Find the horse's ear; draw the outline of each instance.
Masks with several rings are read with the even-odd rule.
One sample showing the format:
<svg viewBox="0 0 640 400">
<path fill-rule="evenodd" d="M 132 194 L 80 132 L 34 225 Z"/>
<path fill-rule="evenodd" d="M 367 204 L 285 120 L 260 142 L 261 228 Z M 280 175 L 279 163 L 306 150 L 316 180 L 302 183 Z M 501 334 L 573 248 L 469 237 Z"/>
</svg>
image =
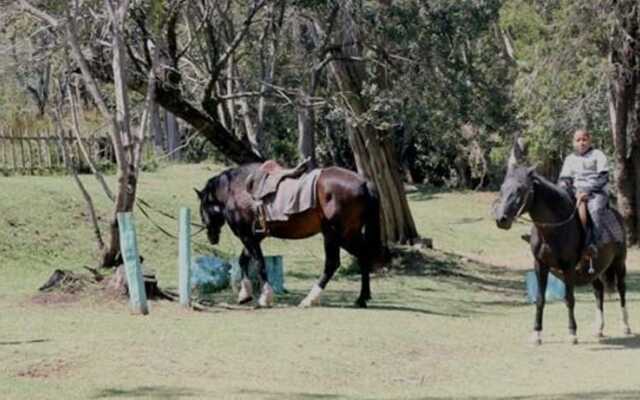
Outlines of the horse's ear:
<svg viewBox="0 0 640 400">
<path fill-rule="evenodd" d="M 202 200 L 203 196 L 203 193 L 197 189 L 195 187 L 194 190 L 196 193 L 199 199 Z"/>
<path fill-rule="evenodd" d="M 508 163 L 508 167 L 511 168 L 523 163 L 525 161 L 526 153 L 526 144 L 525 139 L 516 134 L 510 155 Z"/>
</svg>

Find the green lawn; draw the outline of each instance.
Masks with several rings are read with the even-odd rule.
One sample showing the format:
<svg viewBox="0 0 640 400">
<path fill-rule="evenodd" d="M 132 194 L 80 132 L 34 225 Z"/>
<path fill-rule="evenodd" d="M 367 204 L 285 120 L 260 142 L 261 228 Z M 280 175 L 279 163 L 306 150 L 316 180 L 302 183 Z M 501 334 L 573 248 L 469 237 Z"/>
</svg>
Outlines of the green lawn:
<svg viewBox="0 0 640 400">
<path fill-rule="evenodd" d="M 390 272 L 373 277 L 370 309 L 351 308 L 359 290 L 359 277 L 340 274 L 330 283 L 322 307 L 304 310 L 293 307 L 302 299 L 322 269 L 323 259 L 321 238 L 292 242 L 270 239 L 265 244 L 266 254 L 284 254 L 288 295 L 277 298 L 277 306 L 268 310 L 214 308 L 211 312 L 184 311 L 172 302 L 152 302 L 150 316 L 130 316 L 126 304 L 102 297 L 67 298 L 37 296 L 37 289 L 57 267 L 78 270 L 84 265 L 93 266 L 95 247 L 84 204 L 71 179 L 64 177 L 0 177 L 0 399 L 431 399 L 470 398 L 557 399 L 640 399 L 640 384 L 635 373 L 640 369 L 640 336 L 622 337 L 615 295 L 606 303 L 607 338 L 599 342 L 590 336 L 594 305 L 588 288 L 580 289 L 576 310 L 581 343 L 573 347 L 566 342 L 567 315 L 563 303 L 550 303 L 545 314 L 544 345 L 535 348 L 527 343 L 535 309 L 524 301 L 523 274 L 531 265 L 528 247 L 519 237 L 528 230 L 527 224 L 518 224 L 510 231 L 499 231 L 488 215 L 495 193 L 421 192 L 410 196 L 411 207 L 421 235 L 433 238 L 436 249 L 422 252 L 406 249 Z M 167 167 L 141 177 L 140 196 L 155 206 L 176 214 L 179 206 L 190 206 L 197 216 L 197 200 L 192 188 L 199 187 L 220 168 L 204 165 Z M 138 241 L 146 264 L 156 270 L 162 287 L 175 287 L 177 280 L 177 242 L 163 235 L 137 212 Z M 632 328 L 640 329 L 640 253 L 632 249 L 629 264 L 629 305 Z M 111 208 L 91 177 L 84 177 L 105 220 Z M 232 254 L 240 253 L 240 243 L 226 229 L 219 249 Z M 154 214 L 155 219 L 170 230 L 177 231 L 176 222 Z M 196 252 L 204 254 L 204 235 L 197 238 Z M 229 292 L 218 297 L 231 303 Z"/>
</svg>

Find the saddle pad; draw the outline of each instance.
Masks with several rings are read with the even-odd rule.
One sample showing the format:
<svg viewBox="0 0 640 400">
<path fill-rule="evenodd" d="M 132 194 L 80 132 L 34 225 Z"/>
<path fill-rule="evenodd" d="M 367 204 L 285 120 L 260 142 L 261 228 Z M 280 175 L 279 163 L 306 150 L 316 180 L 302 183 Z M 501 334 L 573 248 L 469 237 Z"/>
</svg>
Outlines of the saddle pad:
<svg viewBox="0 0 640 400">
<path fill-rule="evenodd" d="M 321 172 L 321 169 L 315 169 L 297 178 L 287 178 L 281 181 L 275 194 L 267 197 L 263 199 L 265 215 L 267 221 L 287 221 L 290 215 L 304 212 L 316 206 L 316 187 L 317 179 Z"/>
<path fill-rule="evenodd" d="M 624 243 L 625 239 L 625 234 L 621 219 L 617 216 L 613 209 L 608 208 L 601 211 L 602 215 L 601 222 L 602 220 L 602 226 L 599 227 L 601 236 L 599 241 L 603 244 L 613 242 Z"/>
</svg>

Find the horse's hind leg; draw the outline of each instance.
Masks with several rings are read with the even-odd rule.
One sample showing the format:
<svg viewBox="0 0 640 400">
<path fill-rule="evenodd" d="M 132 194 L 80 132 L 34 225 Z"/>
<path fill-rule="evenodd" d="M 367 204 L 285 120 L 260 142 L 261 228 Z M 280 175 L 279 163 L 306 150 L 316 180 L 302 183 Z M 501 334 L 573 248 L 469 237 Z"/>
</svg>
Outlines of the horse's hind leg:
<svg viewBox="0 0 640 400">
<path fill-rule="evenodd" d="M 615 274 L 618 293 L 619 293 L 621 309 L 621 317 L 623 328 L 623 332 L 625 335 L 629 335 L 632 333 L 631 329 L 629 325 L 628 316 L 628 312 L 626 308 L 626 285 L 625 281 L 626 271 L 626 265 L 624 261 L 616 262 Z"/>
<path fill-rule="evenodd" d="M 370 256 L 371 250 L 367 248 L 365 244 L 366 242 L 364 236 L 357 234 L 349 240 L 342 243 L 342 246 L 349 252 L 357 258 L 361 274 L 361 291 L 359 296 L 355 303 L 356 306 L 364 308 L 367 307 L 367 301 L 371 300 L 370 279 L 370 272 L 372 264 L 372 257 Z"/>
<path fill-rule="evenodd" d="M 604 285 L 600 279 L 595 279 L 592 284 L 596 301 L 596 314 L 594 324 L 594 336 L 599 337 L 603 337 L 604 321 L 603 305 L 604 297 Z"/>
<path fill-rule="evenodd" d="M 325 260 L 325 268 L 319 280 L 312 288 L 308 295 L 302 301 L 299 305 L 301 307 L 308 307 L 319 304 L 321 294 L 339 266 L 340 260 L 340 249 L 338 241 L 336 237 L 330 233 L 326 232 L 323 234 L 324 238 Z"/>
</svg>

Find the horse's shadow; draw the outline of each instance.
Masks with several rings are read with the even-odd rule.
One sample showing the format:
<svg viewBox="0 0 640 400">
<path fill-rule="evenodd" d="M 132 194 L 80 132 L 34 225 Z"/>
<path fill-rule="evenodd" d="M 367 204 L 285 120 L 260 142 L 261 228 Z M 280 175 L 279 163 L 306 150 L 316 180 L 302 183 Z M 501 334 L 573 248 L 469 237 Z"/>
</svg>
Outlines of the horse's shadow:
<svg viewBox="0 0 640 400">
<path fill-rule="evenodd" d="M 592 350 L 596 351 L 611 350 L 627 350 L 640 349 L 640 334 L 631 335 L 619 337 L 606 337 L 600 340 L 599 339 L 599 344 L 604 345 Z"/>
</svg>

